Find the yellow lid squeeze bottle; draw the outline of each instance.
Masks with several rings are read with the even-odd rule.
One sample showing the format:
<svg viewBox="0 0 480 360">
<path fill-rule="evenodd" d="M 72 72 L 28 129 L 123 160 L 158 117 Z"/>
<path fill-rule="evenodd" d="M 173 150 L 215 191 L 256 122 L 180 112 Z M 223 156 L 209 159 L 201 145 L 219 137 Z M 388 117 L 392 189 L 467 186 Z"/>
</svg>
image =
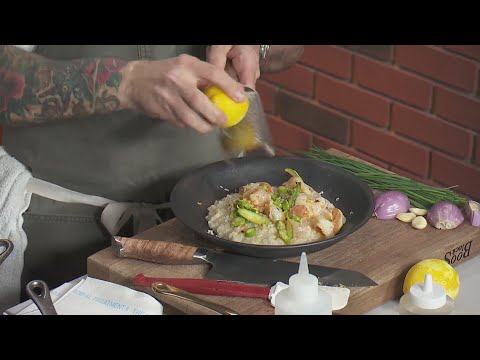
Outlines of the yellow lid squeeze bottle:
<svg viewBox="0 0 480 360">
<path fill-rule="evenodd" d="M 399 315 L 449 315 L 454 313 L 454 300 L 447 296 L 445 290 L 441 285 L 434 283 L 431 274 L 426 274 L 425 277 L 424 283 L 419 283 L 412 285 L 408 293 L 402 296 L 400 300 L 400 304 Z"/>
</svg>

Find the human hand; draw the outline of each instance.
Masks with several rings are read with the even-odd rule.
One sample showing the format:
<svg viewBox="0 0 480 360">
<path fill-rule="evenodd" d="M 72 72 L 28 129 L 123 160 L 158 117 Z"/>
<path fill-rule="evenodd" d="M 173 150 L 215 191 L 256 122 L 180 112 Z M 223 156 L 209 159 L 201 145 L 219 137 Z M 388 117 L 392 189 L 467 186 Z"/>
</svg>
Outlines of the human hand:
<svg viewBox="0 0 480 360">
<path fill-rule="evenodd" d="M 227 121 L 225 113 L 218 109 L 200 89 L 209 84 L 214 84 L 221 88 L 233 99 L 240 102 L 246 99 L 243 86 L 230 77 L 224 70 L 189 55 L 181 55 L 174 58 L 156 61 L 133 61 L 129 63 L 121 70 L 122 78 L 118 96 L 122 107 L 128 109 L 142 112 L 152 117 L 168 121 L 180 127 L 190 127 L 201 133 L 206 133 L 210 131 L 216 126 L 221 126 Z"/>
<path fill-rule="evenodd" d="M 212 45 L 207 48 L 207 61 L 220 69 L 225 69 L 229 60 L 230 60 L 233 68 L 240 83 L 254 89 L 256 81 L 260 76 L 259 53 L 260 45 Z"/>
</svg>

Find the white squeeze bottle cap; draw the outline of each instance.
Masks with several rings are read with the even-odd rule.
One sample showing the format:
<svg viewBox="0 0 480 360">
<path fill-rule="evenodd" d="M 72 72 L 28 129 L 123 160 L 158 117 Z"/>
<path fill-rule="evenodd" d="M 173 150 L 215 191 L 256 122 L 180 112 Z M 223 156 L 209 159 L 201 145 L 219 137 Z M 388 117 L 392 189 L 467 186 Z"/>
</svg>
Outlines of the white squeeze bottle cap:
<svg viewBox="0 0 480 360">
<path fill-rule="evenodd" d="M 275 303 L 275 315 L 332 315 L 332 300 L 331 295 L 319 287 L 317 277 L 309 273 L 306 254 L 304 251 L 302 254 L 298 273 L 293 275 L 289 279 L 289 287 L 283 290 L 277 295 Z"/>
<path fill-rule="evenodd" d="M 440 285 L 433 282 L 431 274 L 426 274 L 424 283 L 419 283 L 412 285 L 409 292 L 410 296 L 410 300 L 411 304 L 420 308 L 425 309 L 437 309 L 442 307 L 446 304 L 447 300 L 446 293 L 445 289 Z"/>
</svg>

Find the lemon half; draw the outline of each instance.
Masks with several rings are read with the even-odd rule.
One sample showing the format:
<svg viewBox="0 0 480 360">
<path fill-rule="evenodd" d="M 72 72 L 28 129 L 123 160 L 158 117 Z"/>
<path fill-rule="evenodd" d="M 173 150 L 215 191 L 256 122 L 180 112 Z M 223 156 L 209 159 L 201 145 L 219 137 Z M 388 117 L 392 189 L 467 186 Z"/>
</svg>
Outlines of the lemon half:
<svg viewBox="0 0 480 360">
<path fill-rule="evenodd" d="M 243 120 L 248 111 L 249 105 L 249 101 L 247 97 L 245 100 L 239 103 L 230 98 L 223 90 L 218 87 L 214 86 L 208 86 L 204 91 L 205 95 L 211 100 L 214 105 L 226 114 L 227 122 L 221 127 L 228 128 L 234 126 Z"/>
<path fill-rule="evenodd" d="M 404 281 L 403 290 L 404 294 L 409 293 L 410 287 L 416 283 L 424 283 L 426 273 L 431 274 L 433 282 L 443 286 L 448 296 L 453 299 L 457 298 L 460 286 L 459 276 L 456 270 L 444 260 L 436 259 L 426 259 L 418 263 L 411 267 L 406 276 Z"/>
</svg>

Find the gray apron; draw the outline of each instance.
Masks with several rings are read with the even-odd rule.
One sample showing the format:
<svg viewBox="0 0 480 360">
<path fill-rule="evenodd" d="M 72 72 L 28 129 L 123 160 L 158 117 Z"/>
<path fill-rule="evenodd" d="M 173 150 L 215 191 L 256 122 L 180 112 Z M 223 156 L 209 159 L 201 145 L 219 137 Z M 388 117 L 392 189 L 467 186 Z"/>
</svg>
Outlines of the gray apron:
<svg viewBox="0 0 480 360">
<path fill-rule="evenodd" d="M 4 146 L 8 153 L 30 168 L 34 177 L 83 193 L 105 197 L 117 201 L 160 203 L 167 201 L 171 190 L 180 177 L 193 169 L 222 159 L 223 155 L 217 132 L 201 135 L 191 129 L 180 129 L 166 122 L 129 111 L 120 111 L 110 114 L 98 115 L 31 126 L 9 127 L 4 128 Z M 92 206 L 61 203 L 33 195 L 29 210 L 24 216 L 24 228 L 28 237 L 22 285 L 33 279 L 43 279 L 53 287 L 86 273 L 86 257 L 109 245 L 109 237 L 99 222 L 101 209 Z M 128 60 L 170 58 L 185 52 L 204 59 L 206 47 L 186 45 L 40 45 L 36 52 L 51 59 L 66 60 L 80 58 L 113 56 Z"/>
</svg>

